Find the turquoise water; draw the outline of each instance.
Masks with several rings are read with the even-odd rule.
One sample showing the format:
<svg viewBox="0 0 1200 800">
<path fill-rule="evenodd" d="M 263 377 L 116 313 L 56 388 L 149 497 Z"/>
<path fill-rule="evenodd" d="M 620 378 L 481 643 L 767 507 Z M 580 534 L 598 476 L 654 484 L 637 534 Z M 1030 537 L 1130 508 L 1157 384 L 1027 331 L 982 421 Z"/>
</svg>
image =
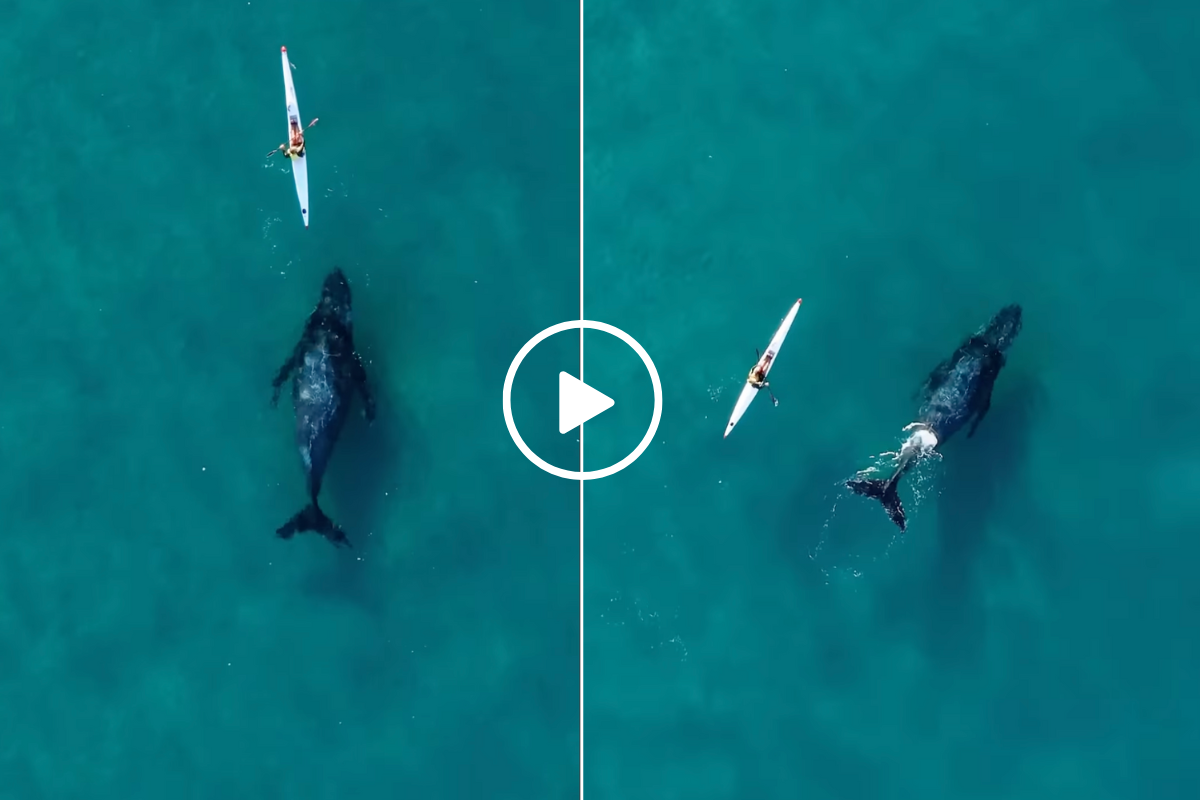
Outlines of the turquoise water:
<svg viewBox="0 0 1200 800">
<path fill-rule="evenodd" d="M 1200 503 L 1195 419 L 1199 349 L 1192 334 L 1200 232 L 1200 78 L 1196 5 L 1160 2 L 696 2 L 588 2 L 586 7 L 586 315 L 625 328 L 650 351 L 662 376 L 666 404 L 656 443 L 625 473 L 586 486 L 586 786 L 595 800 L 747 798 L 1178 798 L 1194 796 L 1190 765 L 1200 739 L 1194 530 Z M 901 539 L 876 503 L 846 495 L 839 483 L 896 446 L 916 407 L 912 395 L 928 372 L 1002 305 L 1022 303 L 1026 320 L 977 436 L 949 441 L 942 460 L 902 493 L 911 521 Z M 805 302 L 770 379 L 780 407 L 759 399 L 727 441 L 720 437 L 739 384 L 796 296 Z M 647 407 L 650 387 L 635 360 L 610 362 Z M 596 468 L 628 451 L 624 442 L 608 451 L 587 446 Z M 600 419 L 588 426 L 587 442 L 599 442 Z"/>
<path fill-rule="evenodd" d="M 586 791 L 593 798 L 1185 798 L 1198 735 L 1192 534 L 1200 507 L 1190 310 L 1197 286 L 1200 95 L 1196 8 L 1162 3 L 816 3 L 588 2 L 586 12 L 586 317 L 623 327 L 648 349 L 662 378 L 665 411 L 653 444 L 632 467 L 585 487 Z M 512 355 L 538 330 L 578 315 L 578 9 L 568 4 L 288 4 L 9 4 L 0 27 L 0 140 L 8 147 L 0 230 L 11 326 L 2 355 L 0 609 L 0 798 L 568 798 L 578 787 L 578 485 L 539 472 L 514 449 L 496 403 Z M 305 502 L 287 407 L 269 408 L 270 384 L 334 263 L 355 285 L 357 335 L 380 406 L 377 425 L 350 424 L 332 464 L 321 502 L 357 545 L 343 552 L 312 536 L 281 543 L 271 533 Z M 904 490 L 910 533 L 899 538 L 877 505 L 845 494 L 840 482 L 897 445 L 921 379 L 967 335 L 1008 302 L 1022 302 L 1027 319 L 978 435 L 956 440 Z M 586 379 L 618 404 L 586 427 L 587 469 L 613 464 L 640 440 L 652 405 L 644 367 L 615 339 L 588 332 Z M 577 339 L 561 333 L 532 353 L 514 383 L 513 414 L 531 447 L 554 465 L 574 467 L 575 438 L 554 431 L 557 371 L 578 371 Z M 285 133 L 278 46 L 288 45 L 309 137 L 312 230 L 303 231 L 288 167 L 262 157 Z M 805 304 L 771 379 L 780 407 L 759 400 L 727 441 L 720 434 L 754 354 L 798 295 Z"/>
<path fill-rule="evenodd" d="M 537 472 L 512 447 L 498 405 L 505 370 L 520 345 L 547 323 L 578 315 L 578 13 L 550 4 L 241 3 L 24 3 L 6 6 L 0 28 L 0 137 L 7 153 L 0 226 L 9 326 L 0 362 L 7 381 L 0 409 L 4 527 L 0 546 L 0 798 L 125 798 L 570 797 L 578 785 L 578 486 Z M 354 284 L 358 340 L 380 403 L 374 429 L 354 419 L 334 456 L 321 501 L 357 546 L 343 552 L 312 536 L 281 543 L 272 532 L 305 503 L 288 403 L 269 409 L 270 385 L 335 263 Z M 303 230 L 289 167 L 263 157 L 286 133 L 279 46 L 290 50 L 302 115 L 322 120 L 307 137 L 313 227 Z M 553 414 L 554 393 L 518 384 L 514 401 Z"/>
</svg>

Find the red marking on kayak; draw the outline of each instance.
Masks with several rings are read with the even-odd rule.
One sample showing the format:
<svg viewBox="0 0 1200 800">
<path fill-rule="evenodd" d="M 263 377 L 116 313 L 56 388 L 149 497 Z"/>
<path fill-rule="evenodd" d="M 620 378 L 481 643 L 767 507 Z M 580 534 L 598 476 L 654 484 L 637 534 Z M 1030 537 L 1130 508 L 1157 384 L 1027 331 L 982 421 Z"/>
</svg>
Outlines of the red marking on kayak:
<svg viewBox="0 0 1200 800">
<path fill-rule="evenodd" d="M 281 47 L 281 52 L 286 52 L 286 47 L 284 46 L 285 47 Z"/>
</svg>

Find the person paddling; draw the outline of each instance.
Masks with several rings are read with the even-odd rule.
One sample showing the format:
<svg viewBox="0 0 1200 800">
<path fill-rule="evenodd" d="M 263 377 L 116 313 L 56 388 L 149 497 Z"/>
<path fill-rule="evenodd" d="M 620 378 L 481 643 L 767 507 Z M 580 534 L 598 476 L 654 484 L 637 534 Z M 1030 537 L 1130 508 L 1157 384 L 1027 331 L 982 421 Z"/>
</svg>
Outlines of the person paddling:
<svg viewBox="0 0 1200 800">
<path fill-rule="evenodd" d="M 769 383 L 766 379 L 767 372 L 772 360 L 772 355 L 768 353 L 765 357 L 760 355 L 757 349 L 755 354 L 759 356 L 759 360 L 750 372 L 747 379 L 748 383 L 758 389 L 767 389 L 768 393 L 776 407 L 779 405 L 778 400 L 774 397 L 769 388 Z"/>
<path fill-rule="evenodd" d="M 299 123 L 293 120 L 290 126 L 290 139 L 289 143 L 281 145 L 267 154 L 267 157 L 271 157 L 278 153 L 290 158 L 302 158 L 305 154 L 305 140 L 304 135 L 306 130 L 313 127 L 319 122 L 319 118 L 315 118 L 303 131 L 300 127 Z"/>
</svg>

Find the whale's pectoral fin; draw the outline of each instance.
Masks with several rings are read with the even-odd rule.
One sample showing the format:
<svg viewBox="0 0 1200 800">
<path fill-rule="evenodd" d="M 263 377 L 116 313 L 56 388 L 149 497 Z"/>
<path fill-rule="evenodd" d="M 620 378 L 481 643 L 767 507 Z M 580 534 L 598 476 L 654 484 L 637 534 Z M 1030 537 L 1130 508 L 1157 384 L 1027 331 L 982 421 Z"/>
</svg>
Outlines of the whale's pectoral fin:
<svg viewBox="0 0 1200 800">
<path fill-rule="evenodd" d="M 271 403 L 273 407 L 277 405 L 283 384 L 287 381 L 291 374 L 303 361 L 305 346 L 305 341 L 301 340 L 295 347 L 292 353 L 280 368 L 272 382 L 273 393 Z"/>
<path fill-rule="evenodd" d="M 375 401 L 368 384 L 365 368 L 360 355 L 356 351 L 353 355 L 352 377 L 356 387 L 361 394 L 364 404 L 364 415 L 369 423 L 373 423 L 376 415 Z"/>
</svg>

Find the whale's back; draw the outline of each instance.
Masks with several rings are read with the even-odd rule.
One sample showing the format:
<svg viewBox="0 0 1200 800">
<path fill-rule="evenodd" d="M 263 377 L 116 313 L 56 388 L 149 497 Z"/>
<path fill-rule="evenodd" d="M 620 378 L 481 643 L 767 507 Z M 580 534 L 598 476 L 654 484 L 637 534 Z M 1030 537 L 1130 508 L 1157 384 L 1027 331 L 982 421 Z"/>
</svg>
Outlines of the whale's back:
<svg viewBox="0 0 1200 800">
<path fill-rule="evenodd" d="M 929 394 L 919 410 L 918 418 L 932 427 L 941 442 L 945 441 L 960 429 L 972 415 L 973 399 L 982 387 L 985 377 L 984 358 L 964 353 L 955 361 L 945 380 Z"/>
<path fill-rule="evenodd" d="M 314 339 L 295 375 L 293 386 L 293 401 L 295 412 L 295 432 L 296 444 L 314 495 L 319 492 L 320 483 L 347 414 L 347 407 L 352 395 L 352 387 L 347 385 L 346 371 L 340 360 L 352 357 L 343 351 L 338 331 L 321 330 Z"/>
</svg>

